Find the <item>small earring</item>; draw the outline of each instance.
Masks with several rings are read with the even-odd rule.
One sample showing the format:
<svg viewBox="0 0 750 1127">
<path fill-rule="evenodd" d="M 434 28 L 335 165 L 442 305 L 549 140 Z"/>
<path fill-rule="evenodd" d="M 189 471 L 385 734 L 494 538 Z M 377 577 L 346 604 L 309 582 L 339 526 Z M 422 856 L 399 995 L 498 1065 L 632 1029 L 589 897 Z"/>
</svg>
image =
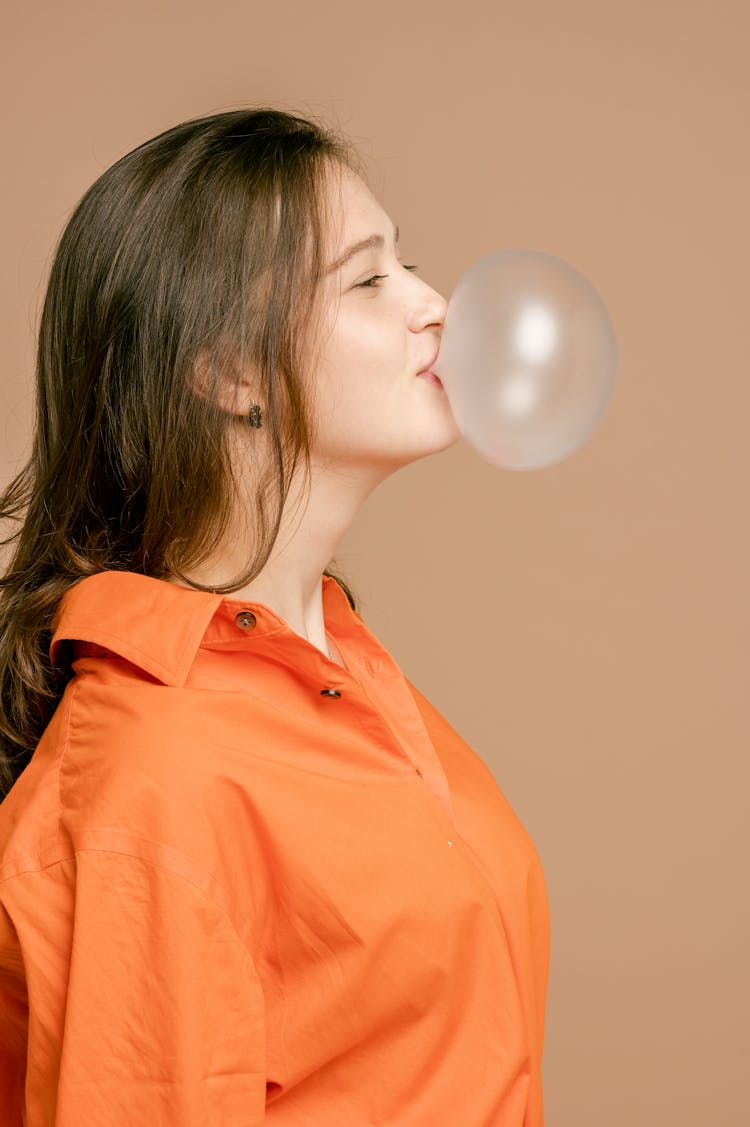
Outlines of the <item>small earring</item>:
<svg viewBox="0 0 750 1127">
<path fill-rule="evenodd" d="M 259 428 L 262 426 L 261 415 L 261 408 L 253 401 L 248 417 L 249 425 L 254 428 Z"/>
</svg>

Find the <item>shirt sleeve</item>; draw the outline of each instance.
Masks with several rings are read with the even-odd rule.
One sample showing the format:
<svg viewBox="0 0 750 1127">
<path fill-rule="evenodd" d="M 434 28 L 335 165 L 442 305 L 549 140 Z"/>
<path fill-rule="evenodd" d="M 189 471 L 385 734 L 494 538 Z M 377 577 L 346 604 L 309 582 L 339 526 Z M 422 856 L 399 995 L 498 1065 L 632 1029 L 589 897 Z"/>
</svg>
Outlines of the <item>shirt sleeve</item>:
<svg viewBox="0 0 750 1127">
<path fill-rule="evenodd" d="M 156 864 L 129 855 L 97 850 L 84 850 L 43 870 L 14 876 L 4 898 L 18 936 L 27 981 L 29 1013 L 23 1121 L 38 1127 L 123 1127 L 141 1123 L 154 1127 L 255 1127 L 265 1120 L 265 1049 L 263 993 L 252 959 L 226 912 L 191 881 Z"/>
</svg>

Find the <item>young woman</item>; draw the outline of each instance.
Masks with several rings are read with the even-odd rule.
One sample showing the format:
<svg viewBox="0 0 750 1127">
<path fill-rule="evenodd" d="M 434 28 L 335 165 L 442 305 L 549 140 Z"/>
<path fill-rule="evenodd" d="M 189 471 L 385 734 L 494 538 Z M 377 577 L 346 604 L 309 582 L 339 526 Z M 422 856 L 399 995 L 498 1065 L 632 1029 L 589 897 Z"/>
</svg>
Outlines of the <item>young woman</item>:
<svg viewBox="0 0 750 1127">
<path fill-rule="evenodd" d="M 349 588 L 327 568 L 339 541 L 372 489 L 401 466 L 449 447 L 459 436 L 442 386 L 422 377 L 438 351 L 447 302 L 400 260 L 393 223 L 368 190 L 357 156 L 342 137 L 314 122 L 267 108 L 224 113 L 178 125 L 124 156 L 86 192 L 64 232 L 52 267 L 39 333 L 36 435 L 30 462 L 0 500 L 0 516 L 14 521 L 14 553 L 0 584 L 0 739 L 4 801 L 0 807 L 0 1101 L 4 1125 L 250 1127 L 257 1124 L 416 1127 L 538 1127 L 543 1123 L 541 1065 L 550 927 L 543 875 L 534 847 L 484 764 L 404 674 L 361 617 Z"/>
</svg>

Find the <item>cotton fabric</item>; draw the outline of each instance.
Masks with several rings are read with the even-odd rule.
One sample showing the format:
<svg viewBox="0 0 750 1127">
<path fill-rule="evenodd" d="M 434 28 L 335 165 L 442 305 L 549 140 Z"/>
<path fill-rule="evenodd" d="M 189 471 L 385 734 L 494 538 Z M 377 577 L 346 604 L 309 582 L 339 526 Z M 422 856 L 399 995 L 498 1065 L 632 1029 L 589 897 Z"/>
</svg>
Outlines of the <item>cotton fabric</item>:
<svg viewBox="0 0 750 1127">
<path fill-rule="evenodd" d="M 0 807 L 0 1103 L 2 1124 L 35 1127 L 220 1127 L 543 1127 L 541 1068 L 550 941 L 549 914 L 543 872 L 534 845 L 483 761 L 407 678 L 331 577 L 323 576 L 324 622 L 347 667 L 334 663 L 264 604 L 191 590 L 135 573 L 109 571 L 87 577 L 67 592 L 55 621 L 50 657 L 71 662 L 74 675 L 28 766 Z"/>
</svg>

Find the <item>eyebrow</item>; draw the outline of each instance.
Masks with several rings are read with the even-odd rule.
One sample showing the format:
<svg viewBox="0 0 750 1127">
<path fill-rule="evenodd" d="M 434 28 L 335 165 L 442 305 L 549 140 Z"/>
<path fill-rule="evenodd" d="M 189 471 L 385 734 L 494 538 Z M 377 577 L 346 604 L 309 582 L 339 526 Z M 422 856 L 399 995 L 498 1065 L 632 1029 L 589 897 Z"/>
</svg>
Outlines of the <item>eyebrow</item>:
<svg viewBox="0 0 750 1127">
<path fill-rule="evenodd" d="M 380 234 L 373 234 L 351 245 L 343 252 L 341 256 L 328 267 L 327 273 L 332 273 L 340 269 L 349 262 L 352 257 L 365 250 L 375 247 L 382 248 L 385 244 L 385 238 Z M 399 228 L 395 225 L 393 235 L 395 244 L 398 244 L 399 238 Z"/>
</svg>

